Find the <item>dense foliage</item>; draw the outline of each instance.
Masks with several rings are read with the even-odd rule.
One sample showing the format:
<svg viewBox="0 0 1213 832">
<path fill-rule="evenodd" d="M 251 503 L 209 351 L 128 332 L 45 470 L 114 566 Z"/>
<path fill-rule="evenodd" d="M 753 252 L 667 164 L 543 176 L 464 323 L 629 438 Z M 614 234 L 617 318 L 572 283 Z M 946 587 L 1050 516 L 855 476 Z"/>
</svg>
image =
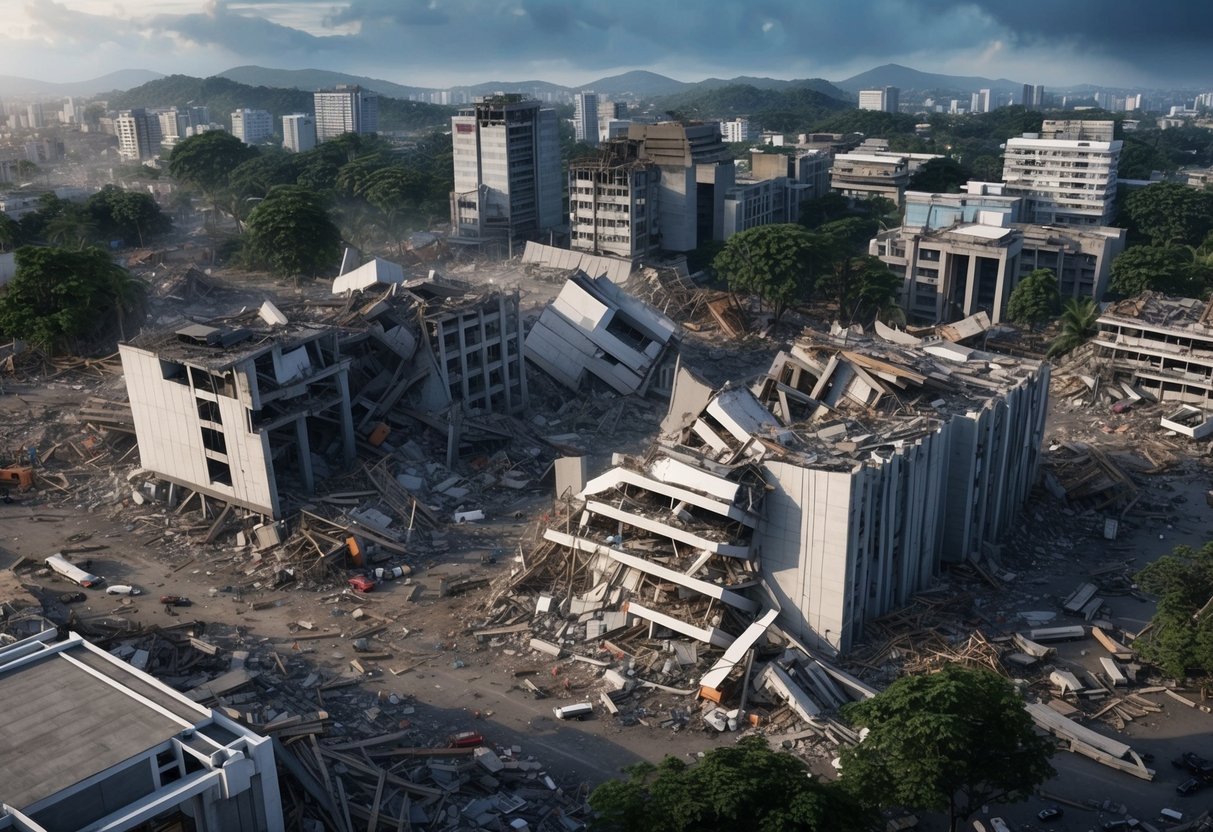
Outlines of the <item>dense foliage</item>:
<svg viewBox="0 0 1213 832">
<path fill-rule="evenodd" d="M 1034 270 L 1022 279 L 1011 292 L 1007 309 L 1007 316 L 1009 320 L 1022 326 L 1034 327 L 1042 325 L 1056 316 L 1060 308 L 1059 285 L 1055 274 L 1051 269 L 1041 268 Z"/>
<path fill-rule="evenodd" d="M 953 830 L 983 804 L 1020 800 L 1054 773 L 1048 761 L 1054 747 L 1051 740 L 1038 736 L 1020 695 L 1007 680 L 987 670 L 949 664 L 933 674 L 902 677 L 874 698 L 844 706 L 844 716 L 869 732 L 860 744 L 842 749 L 842 784 L 863 804 L 873 808 L 907 807 L 912 809 L 948 812 Z"/>
<path fill-rule="evenodd" d="M 1082 345 L 1096 334 L 1099 308 L 1092 298 L 1071 298 L 1066 301 L 1059 319 L 1060 326 L 1058 335 L 1050 345 L 1046 355 L 1050 357 L 1061 356 Z"/>
<path fill-rule="evenodd" d="M 308 189 L 295 185 L 281 185 L 271 189 L 268 194 L 248 216 L 245 255 L 252 261 L 266 266 L 280 276 L 296 278 L 312 277 L 336 264 L 340 254 L 341 236 L 318 197 Z"/>
<path fill-rule="evenodd" d="M 776 324 L 788 306 L 796 302 L 807 300 L 820 276 L 828 269 L 832 259 L 833 242 L 825 235 L 812 233 L 797 224 L 775 224 L 748 229 L 732 236 L 712 262 L 716 275 L 725 280 L 731 291 L 756 296 L 771 307 L 773 319 Z"/>
<path fill-rule="evenodd" d="M 103 250 L 96 248 L 70 250 L 61 248 L 24 246 L 16 251 L 16 274 L 0 293 L 0 332 L 7 336 L 27 340 L 52 353 L 73 345 L 80 339 L 100 334 L 116 325 L 121 336 L 127 316 L 142 309 L 143 285 L 114 263 Z"/>
<path fill-rule="evenodd" d="M 1113 292 L 1125 296 L 1132 296 L 1147 290 L 1187 297 L 1201 297 L 1206 293 L 1213 277 L 1213 268 L 1199 259 L 1190 248 L 1178 246 L 1142 246 L 1127 247 L 1112 263 L 1109 289 Z"/>
<path fill-rule="evenodd" d="M 1134 642 L 1134 647 L 1173 678 L 1182 679 L 1190 673 L 1213 678 L 1213 543 L 1208 543 L 1198 550 L 1184 546 L 1148 565 L 1135 578 L 1144 590 L 1159 596 L 1156 613 L 1146 634 Z"/>
<path fill-rule="evenodd" d="M 749 85 L 737 84 L 707 90 L 699 89 L 655 99 L 654 106 L 657 110 L 677 114 L 680 118 L 708 120 L 746 116 L 762 128 L 789 133 L 807 129 L 813 124 L 852 107 L 851 103 L 830 96 L 816 89 L 801 86 L 778 89 L 760 89 Z"/>
<path fill-rule="evenodd" d="M 1132 237 L 1143 240 L 1156 247 L 1198 245 L 1213 231 L 1213 193 L 1198 190 L 1177 182 L 1160 182 L 1133 191 L 1124 201 L 1123 214 Z"/>
<path fill-rule="evenodd" d="M 590 795 L 590 805 L 598 815 L 591 825 L 592 832 L 734 832 L 742 829 L 757 832 L 833 832 L 839 829 L 865 829 L 873 817 L 836 784 L 816 781 L 800 761 L 786 753 L 771 751 L 764 738 L 750 735 L 733 746 L 712 750 L 693 766 L 669 756 L 660 765 L 642 764 L 629 768 L 629 779 L 604 783 Z"/>
</svg>

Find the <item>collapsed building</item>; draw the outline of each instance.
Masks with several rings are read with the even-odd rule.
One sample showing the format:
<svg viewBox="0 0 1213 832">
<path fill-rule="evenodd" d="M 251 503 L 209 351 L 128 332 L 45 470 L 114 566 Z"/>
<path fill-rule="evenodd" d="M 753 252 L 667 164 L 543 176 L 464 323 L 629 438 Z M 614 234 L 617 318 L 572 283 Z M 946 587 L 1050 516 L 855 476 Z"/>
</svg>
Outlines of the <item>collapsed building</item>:
<svg viewBox="0 0 1213 832">
<path fill-rule="evenodd" d="M 337 306 L 304 311 L 305 320 L 291 321 L 270 303 L 226 319 L 144 334 L 119 347 L 143 469 L 171 485 L 276 519 L 285 515 L 284 496 L 313 494 L 318 480 L 353 466 L 361 443 L 380 444 L 394 420 L 409 417 L 449 433 L 448 462 L 478 440 L 477 428 L 453 413 L 514 415 L 527 407 L 527 383 L 518 295 L 483 291 L 433 276 L 379 287 L 378 295 L 352 295 Z"/>
<path fill-rule="evenodd" d="M 865 623 L 905 604 L 936 577 L 943 563 L 982 559 L 1006 530 L 1034 483 L 1047 406 L 1048 365 L 991 354 L 938 338 L 922 339 L 881 327 L 888 340 L 839 329 L 829 336 L 808 331 L 752 386 L 732 384 L 716 389 L 680 367 L 658 441 L 643 458 L 621 458 L 613 468 L 585 484 L 564 526 L 549 527 L 532 571 L 555 559 L 580 577 L 569 586 L 569 613 L 581 615 L 606 610 L 601 621 L 587 621 L 587 635 L 597 637 L 638 621 L 727 652 L 701 686 L 715 691 L 777 618 L 781 632 L 826 655 L 847 650 L 860 639 Z"/>
</svg>

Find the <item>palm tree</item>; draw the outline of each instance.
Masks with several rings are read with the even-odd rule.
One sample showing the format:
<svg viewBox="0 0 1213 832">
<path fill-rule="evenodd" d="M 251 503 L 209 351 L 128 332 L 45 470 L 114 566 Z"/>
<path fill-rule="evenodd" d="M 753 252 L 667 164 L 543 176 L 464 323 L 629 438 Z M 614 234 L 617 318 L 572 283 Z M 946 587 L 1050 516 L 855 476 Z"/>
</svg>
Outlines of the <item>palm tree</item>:
<svg viewBox="0 0 1213 832">
<path fill-rule="evenodd" d="M 1078 347 L 1094 336 L 1097 330 L 1096 324 L 1100 310 L 1092 299 L 1084 298 L 1070 298 L 1064 306 L 1059 320 L 1060 332 L 1047 351 L 1047 356 L 1051 358 L 1063 355 Z"/>
</svg>

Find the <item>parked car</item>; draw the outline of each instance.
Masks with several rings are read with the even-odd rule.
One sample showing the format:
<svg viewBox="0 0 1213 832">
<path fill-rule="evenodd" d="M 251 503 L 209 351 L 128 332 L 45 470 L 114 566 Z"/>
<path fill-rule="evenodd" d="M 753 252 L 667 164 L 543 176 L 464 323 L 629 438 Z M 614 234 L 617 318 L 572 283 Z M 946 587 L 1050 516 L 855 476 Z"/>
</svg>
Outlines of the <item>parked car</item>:
<svg viewBox="0 0 1213 832">
<path fill-rule="evenodd" d="M 1176 792 L 1181 796 L 1190 796 L 1200 790 L 1203 785 L 1201 781 L 1195 778 L 1191 778 L 1176 786 Z"/>
<path fill-rule="evenodd" d="M 466 731 L 452 734 L 448 738 L 448 747 L 453 748 L 461 748 L 478 747 L 485 744 L 483 736 L 474 731 Z"/>
<path fill-rule="evenodd" d="M 1185 752 L 1172 761 L 1172 765 L 1177 768 L 1185 769 L 1194 776 L 1206 782 L 1213 781 L 1213 762 L 1193 752 Z"/>
<path fill-rule="evenodd" d="M 374 580 L 364 576 L 355 576 L 348 579 L 348 584 L 356 591 L 362 593 L 368 593 L 374 590 L 375 586 Z"/>
<path fill-rule="evenodd" d="M 1043 822 L 1050 822 L 1059 819 L 1063 816 L 1063 810 L 1058 806 L 1049 806 L 1039 811 L 1037 815 L 1038 819 Z"/>
</svg>

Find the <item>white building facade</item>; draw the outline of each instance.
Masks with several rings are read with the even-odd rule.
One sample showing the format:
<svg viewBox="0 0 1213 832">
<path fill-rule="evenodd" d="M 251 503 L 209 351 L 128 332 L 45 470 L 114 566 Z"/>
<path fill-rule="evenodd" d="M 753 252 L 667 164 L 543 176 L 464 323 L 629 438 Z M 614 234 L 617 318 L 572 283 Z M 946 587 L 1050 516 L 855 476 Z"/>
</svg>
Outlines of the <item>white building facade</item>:
<svg viewBox="0 0 1213 832">
<path fill-rule="evenodd" d="M 1106 226 L 1114 219 L 1117 185 L 1117 170 L 1122 144 L 1120 140 L 1105 141 L 1041 138 L 1034 134 L 1026 134 L 1022 137 L 1009 139 L 1006 144 L 1003 177 L 1007 193 L 1025 197 L 1029 218 L 1035 223 L 1053 225 Z"/>
<path fill-rule="evenodd" d="M 309 114 L 300 113 L 283 116 L 282 120 L 283 128 L 283 147 L 293 152 L 303 152 L 316 147 L 316 127 L 314 117 Z"/>
<path fill-rule="evenodd" d="M 271 115 L 268 111 L 243 108 L 231 113 L 232 134 L 247 144 L 260 144 L 273 136 L 273 120 Z"/>
<path fill-rule="evenodd" d="M 322 90 L 314 93 L 315 126 L 317 142 L 323 142 L 347 133 L 370 134 L 377 133 L 379 128 L 378 109 L 378 97 L 376 93 L 355 85 L 339 85 L 331 90 Z"/>
</svg>

